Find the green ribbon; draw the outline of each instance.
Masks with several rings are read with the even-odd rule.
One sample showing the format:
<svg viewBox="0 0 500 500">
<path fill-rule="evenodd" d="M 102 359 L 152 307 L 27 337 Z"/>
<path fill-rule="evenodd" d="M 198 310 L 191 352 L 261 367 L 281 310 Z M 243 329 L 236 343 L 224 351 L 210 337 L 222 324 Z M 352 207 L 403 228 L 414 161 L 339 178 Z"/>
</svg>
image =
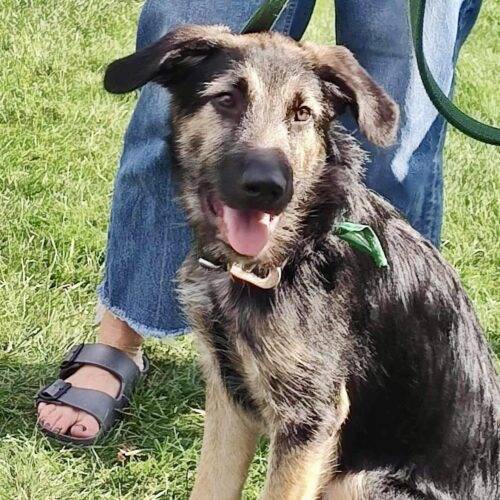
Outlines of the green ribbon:
<svg viewBox="0 0 500 500">
<path fill-rule="evenodd" d="M 372 228 L 366 225 L 359 224 L 348 222 L 343 222 L 334 227 L 334 233 L 340 238 L 348 243 L 352 247 L 371 256 L 377 267 L 388 267 L 388 262 L 386 256 L 378 238 Z"/>
</svg>

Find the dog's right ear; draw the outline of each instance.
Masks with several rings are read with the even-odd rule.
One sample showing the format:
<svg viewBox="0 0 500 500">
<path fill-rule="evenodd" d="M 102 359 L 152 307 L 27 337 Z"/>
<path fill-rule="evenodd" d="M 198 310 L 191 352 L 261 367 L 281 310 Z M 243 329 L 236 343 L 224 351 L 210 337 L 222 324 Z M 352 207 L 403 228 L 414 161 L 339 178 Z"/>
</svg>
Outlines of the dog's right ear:
<svg viewBox="0 0 500 500">
<path fill-rule="evenodd" d="M 169 32 L 155 43 L 126 57 L 117 60 L 110 64 L 106 70 L 104 81 L 104 87 L 109 92 L 117 94 L 129 92 L 138 88 L 151 81 L 160 79 L 162 83 L 167 85 L 175 79 L 181 78 L 185 71 L 197 64 L 216 50 L 226 47 L 234 46 L 236 36 L 231 33 L 228 27 L 220 26 L 208 26 L 186 25 Z"/>
</svg>

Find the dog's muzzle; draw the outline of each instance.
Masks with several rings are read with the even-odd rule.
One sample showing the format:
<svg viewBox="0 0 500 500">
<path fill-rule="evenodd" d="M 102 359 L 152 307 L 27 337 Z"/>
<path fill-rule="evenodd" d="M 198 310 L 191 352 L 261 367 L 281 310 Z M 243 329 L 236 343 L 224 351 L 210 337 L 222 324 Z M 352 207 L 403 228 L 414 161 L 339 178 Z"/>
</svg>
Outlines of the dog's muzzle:
<svg viewBox="0 0 500 500">
<path fill-rule="evenodd" d="M 291 199 L 293 192 L 293 180 L 291 167 L 282 151 L 278 149 L 257 149 L 233 155 L 225 161 L 220 171 L 219 182 L 219 191 L 224 202 L 233 208 L 244 210 L 256 210 L 272 214 L 278 214 L 282 212 Z"/>
</svg>

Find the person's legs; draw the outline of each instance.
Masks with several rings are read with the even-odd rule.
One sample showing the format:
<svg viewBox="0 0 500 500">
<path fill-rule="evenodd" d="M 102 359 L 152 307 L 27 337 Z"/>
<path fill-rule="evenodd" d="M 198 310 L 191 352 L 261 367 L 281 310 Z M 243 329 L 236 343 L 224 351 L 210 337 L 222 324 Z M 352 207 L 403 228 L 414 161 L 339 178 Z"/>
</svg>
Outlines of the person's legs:
<svg viewBox="0 0 500 500">
<path fill-rule="evenodd" d="M 175 297 L 175 274 L 189 248 L 190 236 L 183 214 L 175 203 L 168 154 L 168 93 L 155 84 L 148 84 L 143 88 L 126 134 L 120 166 L 116 179 L 109 229 L 105 276 L 98 290 L 99 300 L 106 311 L 99 330 L 98 341 L 118 347 L 126 352 L 131 349 L 134 359 L 140 359 L 140 345 L 142 337 L 164 337 L 184 333 L 186 326 Z M 138 28 L 137 47 L 141 48 L 152 43 L 176 25 L 189 23 L 214 24 L 226 24 L 236 30 L 241 28 L 260 4 L 260 0 L 241 2 L 234 0 L 198 0 L 192 3 L 181 0 L 148 0 L 143 9 Z M 39 417 L 45 426 L 80 437 L 90 437 L 96 434 L 99 426 L 93 417 L 67 407 L 51 405 L 40 405 Z M 113 396 L 118 392 L 118 381 L 106 371 L 93 367 L 77 370 L 70 380 L 75 386 L 101 390 Z M 288 34 L 299 0 L 291 0 L 277 23 L 276 29 Z"/>
<path fill-rule="evenodd" d="M 408 17 L 408 0 L 336 0 L 337 43 L 347 46 L 379 84 L 393 96 L 401 107 L 401 128 L 395 145 L 384 150 L 378 149 L 365 142 L 364 146 L 371 154 L 371 161 L 368 166 L 365 179 L 368 186 L 385 197 L 402 212 L 413 226 L 435 245 L 439 247 L 443 207 L 442 178 L 442 155 L 446 126 L 445 121 L 440 117 L 427 96 L 421 82 L 413 53 Z M 429 66 L 439 84 L 445 93 L 452 93 L 454 67 L 458 52 L 474 23 L 480 7 L 480 0 L 434 0 L 427 3 L 425 23 L 424 48 Z M 354 130 L 353 123 L 347 120 L 347 125 Z"/>
</svg>

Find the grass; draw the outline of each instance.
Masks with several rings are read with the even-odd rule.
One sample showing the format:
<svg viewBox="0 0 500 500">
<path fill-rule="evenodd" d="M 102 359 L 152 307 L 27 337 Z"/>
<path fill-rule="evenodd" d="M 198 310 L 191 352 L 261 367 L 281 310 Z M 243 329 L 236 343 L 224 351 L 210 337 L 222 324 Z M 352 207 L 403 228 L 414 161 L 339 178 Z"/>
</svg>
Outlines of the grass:
<svg viewBox="0 0 500 500">
<path fill-rule="evenodd" d="M 186 498 L 191 485 L 201 441 L 203 394 L 191 342 L 188 338 L 168 343 L 148 342 L 153 367 L 150 378 L 139 390 L 130 413 L 114 434 L 100 445 L 90 450 L 61 449 L 36 432 L 32 397 L 42 382 L 48 381 L 55 375 L 57 362 L 72 343 L 92 339 L 95 290 L 103 261 L 110 194 L 124 129 L 136 98 L 132 95 L 119 98 L 105 94 L 101 82 L 104 67 L 111 59 L 132 49 L 140 0 L 0 0 L 0 45 L 3 57 L 0 73 L 0 499 L 133 498 Z M 443 253 L 456 266 L 475 305 L 494 351 L 500 353 L 499 316 L 499 204 L 498 149 L 477 143 L 451 130 L 446 145 L 446 214 Z M 496 34 L 500 17 L 500 6 L 488 0 L 467 46 L 463 49 L 458 71 L 457 101 L 463 109 L 490 123 L 499 123 L 499 96 L 496 83 L 500 64 Z M 331 41 L 331 8 L 326 0 L 320 1 L 308 37 L 317 41 Z M 257 498 L 265 470 L 265 444 L 255 458 L 245 495 L 249 499 Z"/>
</svg>

